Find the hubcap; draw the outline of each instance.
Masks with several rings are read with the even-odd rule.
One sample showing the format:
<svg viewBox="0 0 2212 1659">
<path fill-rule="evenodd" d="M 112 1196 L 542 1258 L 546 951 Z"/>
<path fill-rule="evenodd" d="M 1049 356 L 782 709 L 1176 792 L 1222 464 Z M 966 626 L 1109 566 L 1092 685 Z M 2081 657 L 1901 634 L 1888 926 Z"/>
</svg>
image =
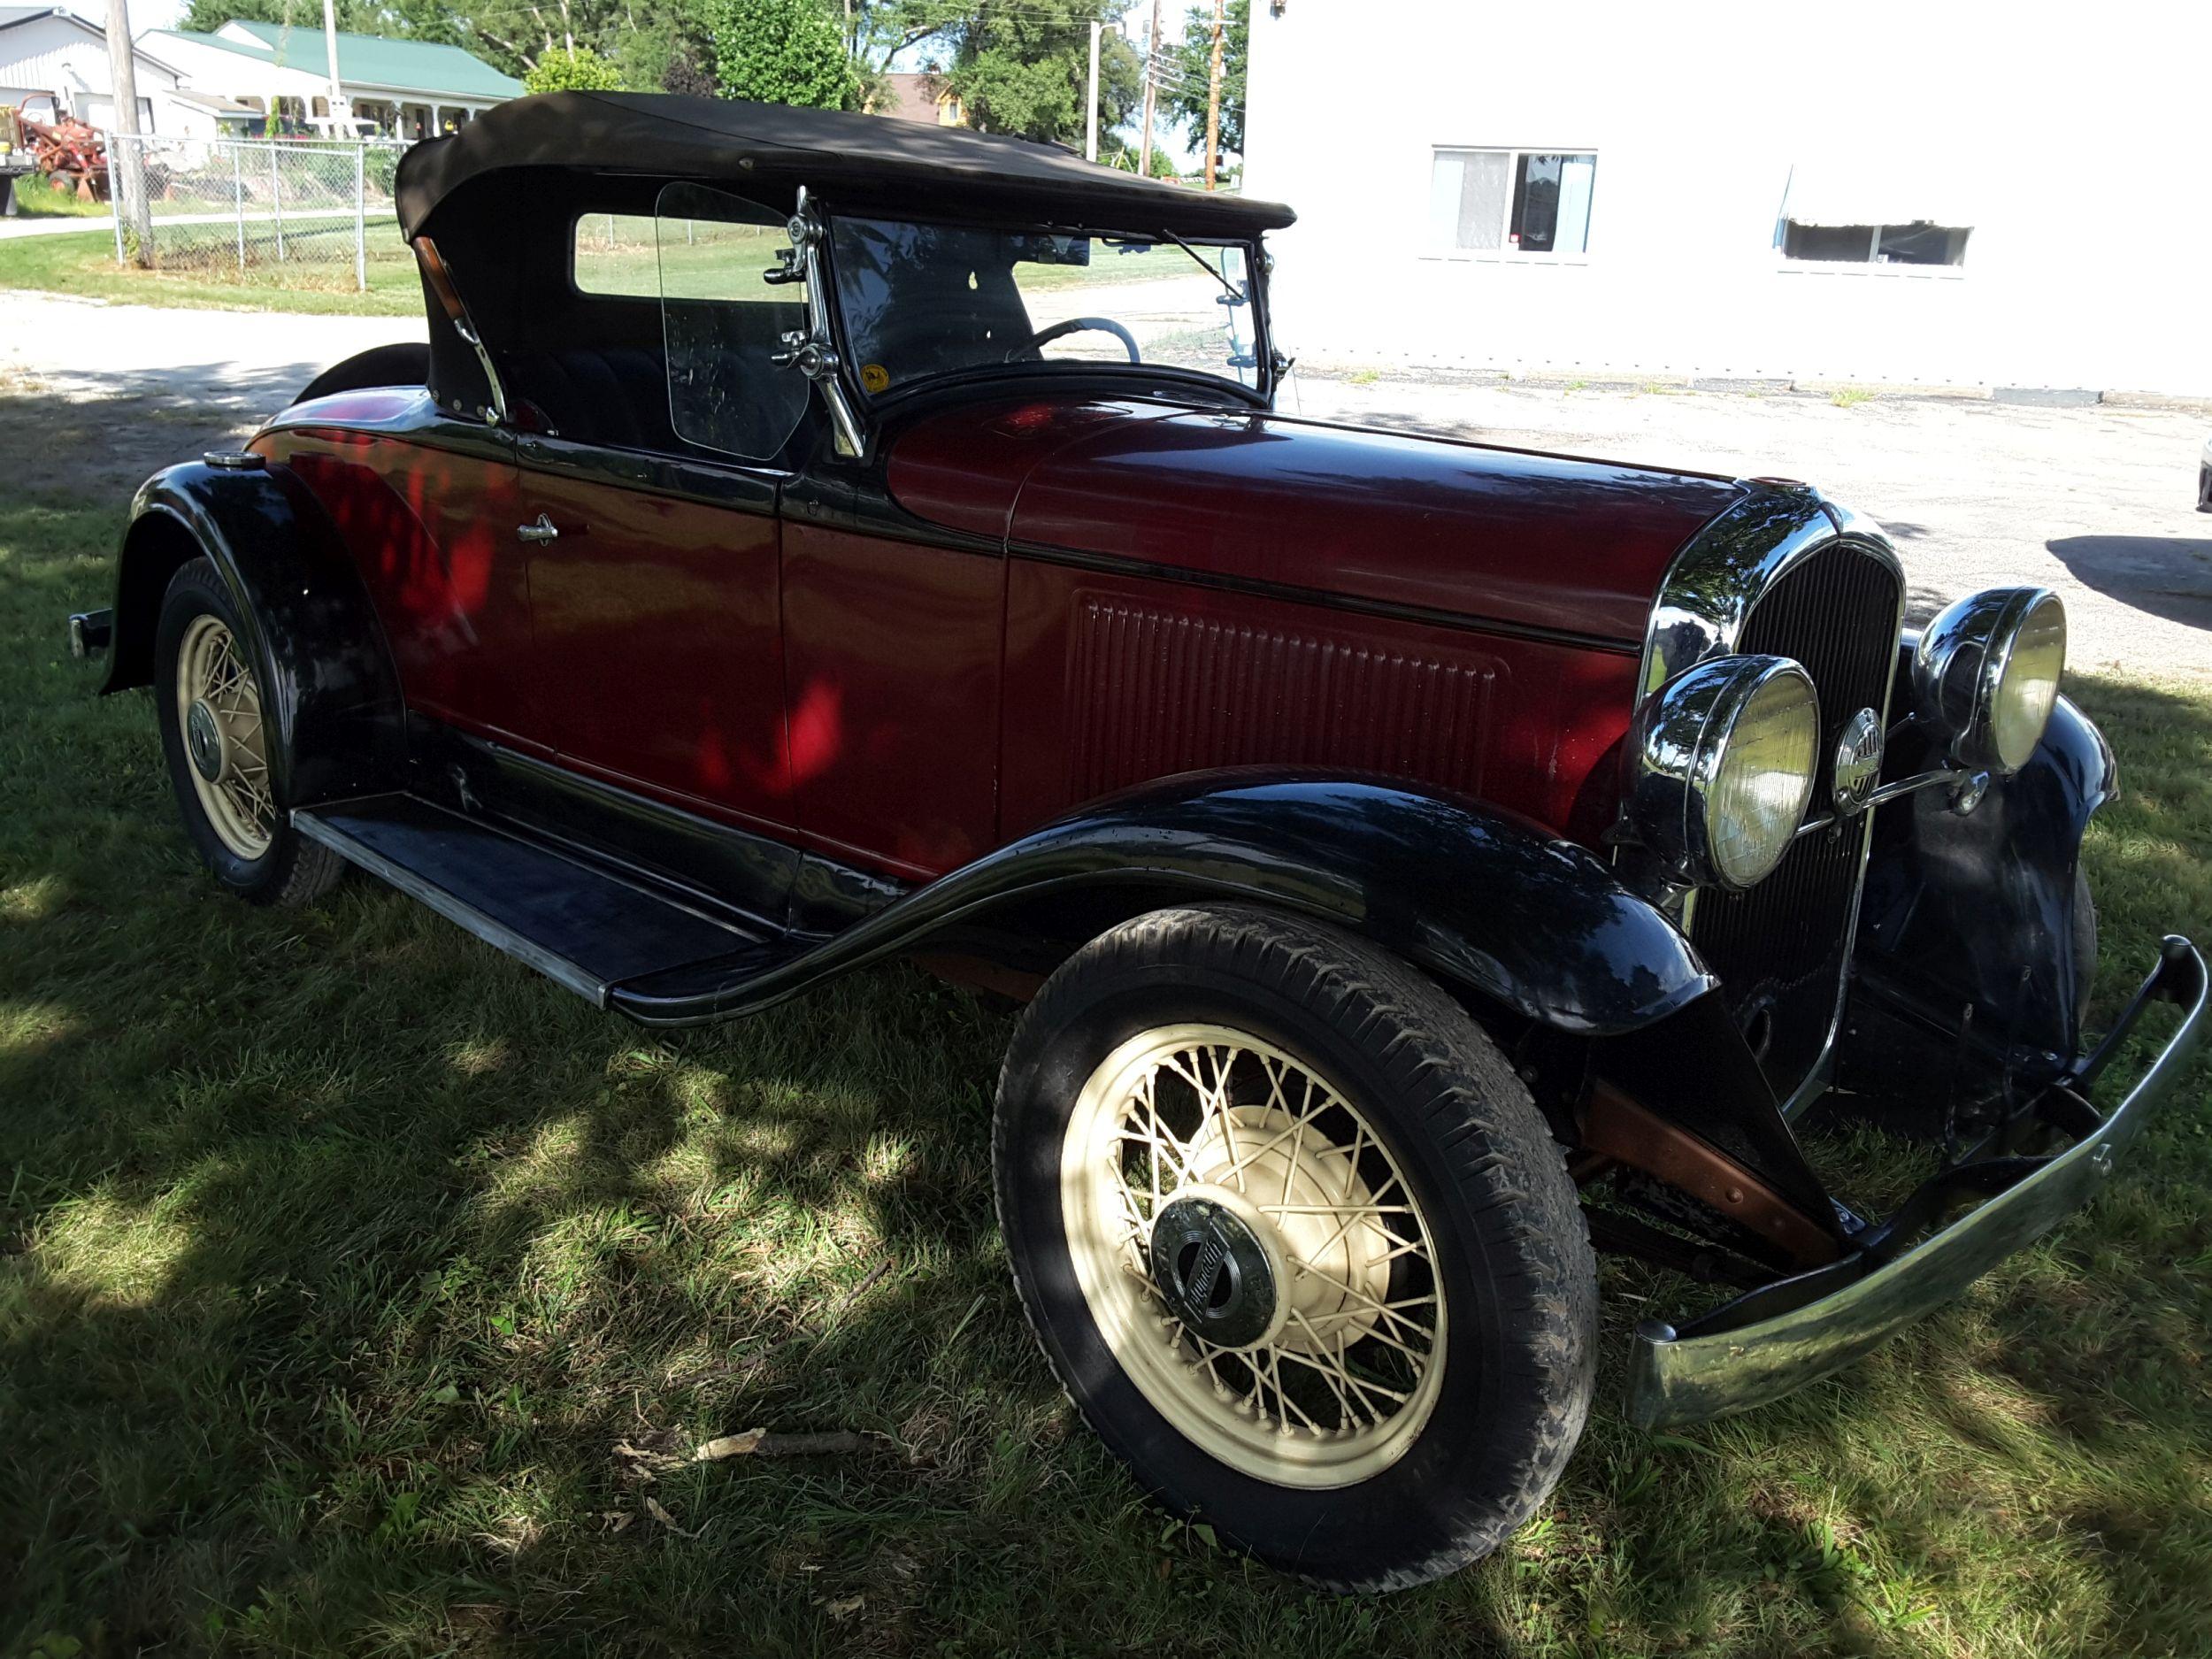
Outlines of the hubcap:
<svg viewBox="0 0 2212 1659">
<path fill-rule="evenodd" d="M 190 705 L 185 722 L 185 732 L 190 758 L 200 777 L 211 783 L 218 781 L 222 774 L 224 757 L 222 739 L 214 712 L 204 701 L 196 699 Z"/>
<path fill-rule="evenodd" d="M 1096 1325 L 1125 1373 L 1176 1430 L 1209 1454 L 1252 1477 L 1294 1487 L 1337 1487 L 1368 1479 L 1402 1456 L 1424 1428 L 1441 1386 L 1446 1312 L 1429 1233 L 1411 1189 L 1361 1108 L 1311 1066 L 1269 1043 L 1225 1026 L 1194 1025 L 1155 1029 L 1129 1040 L 1099 1065 L 1081 1089 L 1062 1150 L 1062 1213 L 1074 1273 Z"/>
<path fill-rule="evenodd" d="M 257 859 L 268 850 L 278 819 L 270 779 L 261 697 L 257 683 L 226 624 L 215 615 L 204 613 L 192 620 L 180 646 L 173 695 L 196 795 L 206 822 L 228 852 L 244 860 Z"/>
<path fill-rule="evenodd" d="M 1276 1266 L 1256 1226 L 1216 1196 L 1194 1194 L 1165 1205 L 1153 1223 L 1149 1241 L 1152 1282 L 1168 1310 L 1197 1336 L 1225 1349 L 1241 1349 L 1278 1333 L 1286 1307 L 1278 1295 Z"/>
</svg>

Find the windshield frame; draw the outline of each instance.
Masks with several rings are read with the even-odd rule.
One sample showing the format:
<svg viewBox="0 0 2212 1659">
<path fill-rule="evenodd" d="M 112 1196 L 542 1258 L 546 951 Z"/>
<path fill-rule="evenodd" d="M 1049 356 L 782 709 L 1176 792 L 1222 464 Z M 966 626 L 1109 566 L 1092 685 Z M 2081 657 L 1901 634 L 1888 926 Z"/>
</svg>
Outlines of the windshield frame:
<svg viewBox="0 0 2212 1659">
<path fill-rule="evenodd" d="M 843 387 L 861 407 L 872 411 L 892 408 L 905 400 L 952 388 L 1011 380 L 1076 385 L 1087 380 L 1138 380 L 1202 390 L 1214 397 L 1271 410 L 1281 379 L 1271 342 L 1267 294 L 1268 255 L 1261 236 L 1187 238 L 1164 226 L 1101 225 L 1078 220 L 1033 220 L 999 215 L 941 211 L 925 212 L 817 199 L 814 205 L 824 230 L 816 250 Z M 922 375 L 879 393 L 870 393 L 860 382 L 836 266 L 835 228 L 840 219 L 864 219 L 1002 232 L 1010 235 L 1048 235 L 1110 241 L 1143 241 L 1177 255 L 1227 288 L 1228 279 L 1198 256 L 1240 249 L 1245 258 L 1244 292 L 1250 314 L 1255 382 L 1247 386 L 1228 373 L 1153 363 L 1040 361 L 979 364 Z"/>
</svg>

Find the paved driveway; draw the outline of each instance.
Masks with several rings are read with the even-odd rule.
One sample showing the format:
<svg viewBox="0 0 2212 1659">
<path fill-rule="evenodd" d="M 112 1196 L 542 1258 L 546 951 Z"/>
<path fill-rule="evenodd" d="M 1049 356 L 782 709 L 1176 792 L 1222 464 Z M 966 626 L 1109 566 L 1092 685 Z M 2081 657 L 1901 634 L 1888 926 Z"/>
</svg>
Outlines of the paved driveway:
<svg viewBox="0 0 2212 1659">
<path fill-rule="evenodd" d="M 1321 418 L 1443 432 L 1492 442 L 1751 475 L 1805 478 L 1886 526 L 1907 565 L 1916 618 L 1962 592 L 1998 582 L 2030 580 L 2057 588 L 2069 603 L 2075 664 L 2140 673 L 2212 677 L 2212 518 L 2193 511 L 2198 457 L 2212 416 L 2115 408 L 2039 409 L 1974 402 L 1872 400 L 1841 408 L 1817 396 L 1544 389 L 1384 380 L 1364 385 L 1302 377 L 1282 399 L 1284 409 Z M 0 299 L 0 445 L 49 456 L 73 488 L 127 489 L 148 472 L 280 408 L 322 366 L 372 345 L 424 336 L 421 321 L 149 309 L 12 291 Z"/>
</svg>

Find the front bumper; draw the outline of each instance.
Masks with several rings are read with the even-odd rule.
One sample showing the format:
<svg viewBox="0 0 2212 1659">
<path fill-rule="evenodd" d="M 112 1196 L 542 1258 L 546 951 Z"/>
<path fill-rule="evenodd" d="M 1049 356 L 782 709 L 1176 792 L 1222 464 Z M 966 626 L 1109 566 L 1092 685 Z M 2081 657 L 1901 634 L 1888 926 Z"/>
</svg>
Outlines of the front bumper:
<svg viewBox="0 0 2212 1659">
<path fill-rule="evenodd" d="M 2170 935 L 2156 966 L 2113 1033 L 2020 1117 L 2076 1135 L 2075 1145 L 2050 1156 L 1987 1156 L 1957 1164 L 1927 1181 L 1889 1221 L 1861 1233 L 1846 1258 L 1763 1287 L 1678 1327 L 1651 1320 L 1639 1327 L 1631 1364 L 1628 1413 L 1646 1428 L 1695 1421 L 1763 1404 L 1839 1370 L 1955 1296 L 1997 1263 L 2039 1237 L 2100 1190 L 2148 1114 L 2185 1073 L 2204 1035 L 2208 973 L 2205 959 L 2187 940 Z M 2109 1115 L 2099 1119 L 2084 1096 L 2154 1000 L 2175 1001 L 2184 1010 L 2181 1025 L 2144 1076 Z M 1920 1237 L 1955 1201 L 1975 1194 L 1984 1202 L 1948 1226 Z"/>
</svg>

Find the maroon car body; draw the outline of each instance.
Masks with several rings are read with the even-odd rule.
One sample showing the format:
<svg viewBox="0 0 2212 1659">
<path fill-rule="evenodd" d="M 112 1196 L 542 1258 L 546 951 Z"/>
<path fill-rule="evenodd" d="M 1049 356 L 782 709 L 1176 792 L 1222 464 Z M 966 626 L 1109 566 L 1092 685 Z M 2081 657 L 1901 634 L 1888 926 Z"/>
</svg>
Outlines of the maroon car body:
<svg viewBox="0 0 2212 1659">
<path fill-rule="evenodd" d="M 2078 846 L 2114 776 L 2103 739 L 2057 689 L 2064 618 L 2041 589 L 1991 589 L 1903 631 L 1904 576 L 1879 531 L 1805 486 L 1360 429 L 1279 414 L 1263 238 L 1289 211 L 1143 182 L 1014 141 L 746 104 L 582 93 L 522 100 L 407 157 L 400 218 L 422 264 L 431 342 L 337 365 L 236 453 L 168 470 L 140 493 L 111 611 L 73 619 L 81 644 L 113 647 L 109 689 L 153 684 L 185 821 L 219 879 L 250 899 L 301 900 L 357 864 L 603 1006 L 660 1026 L 731 1017 L 891 955 L 1028 998 L 1000 1089 L 1001 1212 L 1029 1312 L 1071 1391 L 1151 1488 L 1283 1564 L 1346 1587 L 1409 1583 L 1492 1548 L 1555 1479 L 1589 1403 L 1593 1243 L 1746 1293 L 1635 1340 L 1628 1409 L 1647 1425 L 1755 1405 L 1860 1355 L 2080 1202 L 2188 1058 L 2203 1025 L 2204 964 L 2174 939 L 2114 1035 L 2081 1053 L 2095 936 Z M 1800 1151 L 1792 1125 L 1813 1105 L 1877 1111 L 1942 1142 L 1928 1181 L 1886 1222 L 1839 1203 Z M 1103 1146 L 1151 1135 L 1150 1194 L 1098 1259 L 1142 1293 L 1086 1279 L 1087 1111 Z M 2085 1097 L 2146 1002 L 2187 1010 L 2149 1074 L 2109 1112 Z M 1153 1067 L 1123 1102 L 1112 1042 L 1164 1033 Z"/>
<path fill-rule="evenodd" d="M 1085 396 L 996 398 L 929 416 L 882 441 L 887 497 L 915 521 L 1009 549 L 1001 564 L 912 540 L 571 480 L 530 465 L 455 456 L 439 447 L 435 407 L 421 390 L 347 392 L 296 404 L 250 447 L 307 481 L 355 549 L 411 710 L 728 822 L 780 831 L 903 881 L 940 876 L 1099 795 L 1170 773 L 1266 763 L 1380 772 L 1477 795 L 1593 845 L 1612 818 L 1646 617 L 1673 556 L 1745 492 L 1726 480 L 1288 420 Z M 588 529 L 534 548 L 500 533 L 540 514 Z M 1202 657 L 1216 678 L 1181 695 L 1144 676 L 1183 672 Z"/>
</svg>

